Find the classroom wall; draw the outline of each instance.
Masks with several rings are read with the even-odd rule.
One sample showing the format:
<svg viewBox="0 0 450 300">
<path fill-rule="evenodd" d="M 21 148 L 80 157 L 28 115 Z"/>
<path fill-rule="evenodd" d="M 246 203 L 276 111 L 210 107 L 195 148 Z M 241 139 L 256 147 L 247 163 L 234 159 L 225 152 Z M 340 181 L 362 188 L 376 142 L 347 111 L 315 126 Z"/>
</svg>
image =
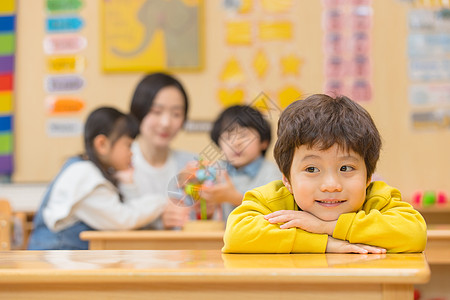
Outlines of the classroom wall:
<svg viewBox="0 0 450 300">
<path fill-rule="evenodd" d="M 450 181 L 448 177 L 450 158 L 448 151 L 450 144 L 450 129 L 413 131 L 410 121 L 410 108 L 407 91 L 408 82 L 406 47 L 407 29 L 406 14 L 409 6 L 402 1 L 388 0 L 373 1 L 372 58 L 373 99 L 363 105 L 372 115 L 382 135 L 384 144 L 377 173 L 392 185 L 398 187 L 407 198 L 418 189 L 443 189 L 450 193 Z M 82 151 L 82 136 L 56 138 L 47 136 L 46 123 L 50 117 L 45 111 L 43 102 L 47 95 L 43 87 L 43 78 L 47 74 L 42 44 L 45 33 L 44 21 L 46 17 L 45 0 L 17 0 L 17 40 L 14 113 L 15 165 L 14 182 L 47 182 L 55 175 L 66 157 Z M 224 38 L 224 21 L 230 14 L 223 9 L 222 1 L 204 1 L 204 68 L 199 71 L 174 73 L 184 83 L 191 100 L 190 119 L 212 121 L 223 108 L 217 98 L 217 92 L 221 85 L 220 78 L 225 59 L 231 55 L 238 55 L 244 59 L 254 59 L 249 47 L 229 47 Z M 89 111 L 98 106 L 108 104 L 127 111 L 135 85 L 142 76 L 143 72 L 105 73 L 101 67 L 101 1 L 85 0 L 80 14 L 86 23 L 81 32 L 88 40 L 87 48 L 80 53 L 85 57 L 87 65 L 83 72 L 86 82 L 85 88 L 76 95 L 86 100 L 86 110 L 71 116 L 83 120 Z M 304 61 L 299 76 L 289 79 L 301 89 L 304 95 L 323 92 L 323 32 L 321 22 L 322 6 L 321 1 L 298 0 L 294 2 L 288 17 L 300 20 L 296 26 L 294 38 L 288 48 L 297 52 Z M 276 97 L 274 86 L 281 85 L 286 80 L 270 69 L 264 80 L 250 78 L 246 83 L 246 102 L 250 103 L 262 90 Z M 199 153 L 209 145 L 210 141 L 207 133 L 182 132 L 175 140 L 173 147 Z M 285 46 L 281 47 L 275 43 L 264 48 L 274 55 L 279 51 L 287 51 Z M 275 131 L 277 119 L 271 119 Z"/>
</svg>

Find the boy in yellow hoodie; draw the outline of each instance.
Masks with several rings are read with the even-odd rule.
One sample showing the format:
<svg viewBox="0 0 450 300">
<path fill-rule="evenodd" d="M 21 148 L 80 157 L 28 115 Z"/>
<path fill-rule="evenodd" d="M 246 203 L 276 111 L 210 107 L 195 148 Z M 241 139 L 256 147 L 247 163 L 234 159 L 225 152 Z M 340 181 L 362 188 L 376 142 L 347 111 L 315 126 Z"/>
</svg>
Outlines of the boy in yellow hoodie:
<svg viewBox="0 0 450 300">
<path fill-rule="evenodd" d="M 363 107 L 344 96 L 333 98 L 327 95 L 317 94 L 291 104 L 281 114 L 278 124 L 278 139 L 274 148 L 274 157 L 283 175 L 281 179 L 247 192 L 242 203 L 229 216 L 224 237 L 224 247 L 222 251 L 228 253 L 321 253 L 328 252 L 349 253 L 422 252 L 426 244 L 426 225 L 422 216 L 410 204 L 403 202 L 399 191 L 383 182 L 371 182 L 371 177 L 374 172 L 381 148 L 381 140 L 378 130 L 369 114 Z"/>
</svg>

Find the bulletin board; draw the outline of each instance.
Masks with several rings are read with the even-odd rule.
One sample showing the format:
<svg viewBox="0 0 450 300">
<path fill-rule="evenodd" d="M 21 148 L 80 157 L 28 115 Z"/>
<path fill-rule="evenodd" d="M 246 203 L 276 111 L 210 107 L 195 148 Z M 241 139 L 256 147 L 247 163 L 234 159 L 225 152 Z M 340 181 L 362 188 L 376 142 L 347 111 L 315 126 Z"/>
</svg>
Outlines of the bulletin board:
<svg viewBox="0 0 450 300">
<path fill-rule="evenodd" d="M 204 1 L 202 8 L 204 12 L 204 41 L 203 68 L 191 72 L 172 71 L 184 84 L 191 100 L 189 116 L 192 121 L 211 122 L 225 106 L 235 103 L 252 103 L 266 99 L 277 108 L 269 118 L 275 133 L 278 114 L 294 98 L 324 92 L 330 78 L 325 71 L 327 53 L 324 49 L 326 28 L 323 23 L 324 1 L 299 0 L 267 1 Z M 47 182 L 53 178 L 66 158 L 83 150 L 80 132 L 87 113 L 99 105 L 112 105 L 127 111 L 134 88 L 144 72 L 105 72 L 102 26 L 102 1 L 80 1 L 83 6 L 68 14 L 72 19 L 65 22 L 79 27 L 74 34 L 81 46 L 73 53 L 55 55 L 46 52 L 42 44 L 50 35 L 45 25 L 48 18 L 57 18 L 56 13 L 47 11 L 45 0 L 28 1 L 17 0 L 17 35 L 14 120 L 15 162 L 14 182 Z M 383 143 L 382 155 L 376 172 L 378 176 L 399 189 L 407 198 L 418 189 L 444 190 L 450 193 L 450 181 L 448 175 L 450 164 L 450 128 L 414 128 L 411 115 L 418 110 L 410 103 L 410 87 L 412 83 L 409 72 L 408 38 L 409 32 L 408 16 L 411 8 L 409 1 L 377 0 L 371 2 L 372 9 L 370 33 L 370 70 L 364 75 L 371 88 L 370 98 L 359 102 L 370 112 L 382 135 Z M 204 151 L 211 143 L 208 133 L 194 130 L 180 133 L 174 142 L 174 147 L 197 153 Z M 75 68 L 67 79 L 68 72 L 49 71 L 49 64 L 55 67 Z M 48 91 L 49 78 L 53 80 L 49 86 L 78 88 L 71 91 Z M 52 103 L 59 103 L 62 111 L 48 110 Z M 273 160 L 270 148 L 267 159 Z M 185 3 L 201 4 L 192 0 Z M 238 7 L 232 6 L 238 2 L 242 4 Z"/>
</svg>

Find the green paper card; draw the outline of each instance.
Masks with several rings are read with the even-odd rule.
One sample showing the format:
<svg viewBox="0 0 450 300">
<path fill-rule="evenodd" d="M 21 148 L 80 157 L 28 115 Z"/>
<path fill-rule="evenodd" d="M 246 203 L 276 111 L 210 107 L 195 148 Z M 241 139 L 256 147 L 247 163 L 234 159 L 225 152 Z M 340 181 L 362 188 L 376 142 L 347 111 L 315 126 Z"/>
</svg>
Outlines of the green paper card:
<svg viewBox="0 0 450 300">
<path fill-rule="evenodd" d="M 10 133 L 3 133 L 5 134 L 0 134 L 0 154 L 11 154 L 12 152 L 12 134 Z"/>
<path fill-rule="evenodd" d="M 47 0 L 46 5 L 47 3 L 47 9 L 51 12 L 71 11 L 75 11 L 80 9 L 84 3 L 80 0 Z"/>
<path fill-rule="evenodd" d="M 14 53 L 15 49 L 15 35 L 13 34 L 0 34 L 0 55 L 9 55 Z"/>
</svg>

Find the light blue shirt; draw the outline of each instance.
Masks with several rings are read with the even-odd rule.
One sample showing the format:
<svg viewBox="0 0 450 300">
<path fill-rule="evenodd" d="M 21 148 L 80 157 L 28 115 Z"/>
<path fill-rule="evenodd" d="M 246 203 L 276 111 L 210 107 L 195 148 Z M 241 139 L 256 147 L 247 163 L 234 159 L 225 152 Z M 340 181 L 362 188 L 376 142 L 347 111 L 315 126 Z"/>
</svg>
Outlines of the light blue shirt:
<svg viewBox="0 0 450 300">
<path fill-rule="evenodd" d="M 234 186 L 240 193 L 245 194 L 247 191 L 266 184 L 274 180 L 281 180 L 282 176 L 277 165 L 267 160 L 262 156 L 247 165 L 237 169 L 227 162 L 223 161 L 220 163 L 227 171 Z M 235 207 L 235 206 L 229 203 L 224 203 L 222 206 L 223 219 L 226 220 L 231 212 Z"/>
<path fill-rule="evenodd" d="M 264 157 L 260 156 L 260 157 L 256 159 L 252 162 L 238 169 L 237 169 L 229 163 L 227 161 L 226 166 L 226 167 L 228 174 L 232 177 L 242 175 L 240 174 L 245 175 L 244 174 L 252 178 L 254 178 L 258 173 L 263 164 L 264 160 Z"/>
</svg>

